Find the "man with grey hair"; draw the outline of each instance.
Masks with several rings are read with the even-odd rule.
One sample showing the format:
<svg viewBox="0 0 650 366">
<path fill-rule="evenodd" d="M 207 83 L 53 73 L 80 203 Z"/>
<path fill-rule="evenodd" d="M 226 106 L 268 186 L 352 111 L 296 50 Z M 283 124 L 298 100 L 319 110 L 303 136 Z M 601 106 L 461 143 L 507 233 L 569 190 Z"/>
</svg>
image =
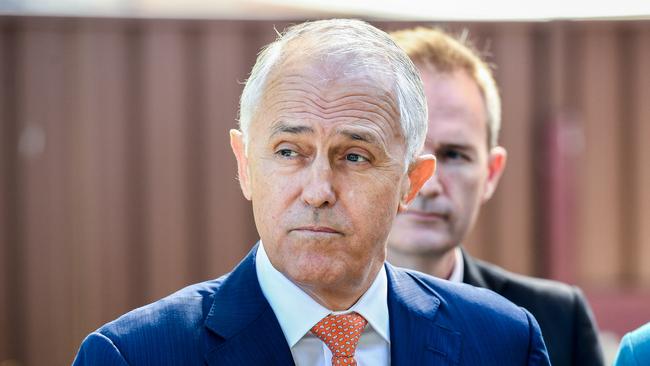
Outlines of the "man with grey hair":
<svg viewBox="0 0 650 366">
<path fill-rule="evenodd" d="M 426 104 L 419 75 L 405 53 L 383 32 L 363 22 L 352 20 L 328 20 L 301 24 L 289 29 L 261 53 L 241 96 L 240 130 L 231 130 L 231 145 L 237 161 L 240 185 L 245 198 L 251 201 L 260 241 L 232 272 L 218 279 L 191 286 L 154 303 L 131 312 L 91 333 L 83 342 L 75 360 L 75 365 L 429 365 L 548 365 L 548 357 L 536 320 L 526 311 L 491 292 L 397 269 L 386 263 L 386 241 L 394 216 L 405 208 L 435 169 L 435 157 L 420 154 L 426 131 Z"/>
</svg>

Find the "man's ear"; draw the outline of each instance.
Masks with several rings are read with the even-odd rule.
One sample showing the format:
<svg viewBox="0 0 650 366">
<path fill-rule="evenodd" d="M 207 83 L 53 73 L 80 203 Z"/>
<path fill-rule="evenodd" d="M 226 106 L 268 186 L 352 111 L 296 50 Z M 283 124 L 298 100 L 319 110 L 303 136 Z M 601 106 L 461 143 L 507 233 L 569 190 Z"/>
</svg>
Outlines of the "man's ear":
<svg viewBox="0 0 650 366">
<path fill-rule="evenodd" d="M 507 159 L 507 151 L 502 146 L 496 146 L 490 150 L 488 160 L 488 176 L 485 185 L 482 198 L 482 202 L 485 202 L 492 197 L 505 168 Z"/>
<path fill-rule="evenodd" d="M 409 168 L 408 177 L 408 185 L 403 187 L 403 190 L 398 208 L 398 212 L 401 212 L 405 210 L 410 202 L 414 199 L 419 191 L 426 182 L 434 174 L 436 166 L 436 160 L 434 156 L 430 154 L 426 154 L 419 157 L 413 162 Z"/>
<path fill-rule="evenodd" d="M 240 130 L 232 129 L 230 131 L 230 144 L 237 161 L 239 183 L 244 196 L 247 200 L 251 200 L 251 196 L 249 168 L 243 136 Z"/>
</svg>

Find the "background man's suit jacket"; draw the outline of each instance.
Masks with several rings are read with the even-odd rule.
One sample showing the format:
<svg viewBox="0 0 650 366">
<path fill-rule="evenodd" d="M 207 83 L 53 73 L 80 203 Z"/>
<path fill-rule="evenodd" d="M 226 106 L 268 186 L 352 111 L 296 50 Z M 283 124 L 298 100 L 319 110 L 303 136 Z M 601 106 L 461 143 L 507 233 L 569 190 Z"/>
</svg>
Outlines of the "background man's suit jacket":
<svg viewBox="0 0 650 366">
<path fill-rule="evenodd" d="M 584 297 L 578 288 L 554 281 L 533 278 L 508 272 L 497 266 L 475 259 L 463 251 L 465 271 L 463 281 L 468 284 L 489 289 L 531 312 L 539 323 L 549 354 L 552 365 L 557 366 L 582 365 L 596 366 L 605 365 L 599 343 L 593 316 Z"/>
<path fill-rule="evenodd" d="M 218 279 L 191 286 L 154 303 L 135 310 L 100 328 L 84 339 L 73 365 L 255 365 L 294 365 L 291 352 L 275 315 L 261 291 L 255 269 L 255 248 L 232 272 Z M 386 264 L 388 283 L 388 303 L 390 322 L 391 362 L 392 366 L 409 365 L 492 365 L 497 366 L 548 365 L 548 358 L 537 322 L 529 313 L 489 291 L 462 284 L 454 284 L 425 275 L 396 268 Z"/>
</svg>

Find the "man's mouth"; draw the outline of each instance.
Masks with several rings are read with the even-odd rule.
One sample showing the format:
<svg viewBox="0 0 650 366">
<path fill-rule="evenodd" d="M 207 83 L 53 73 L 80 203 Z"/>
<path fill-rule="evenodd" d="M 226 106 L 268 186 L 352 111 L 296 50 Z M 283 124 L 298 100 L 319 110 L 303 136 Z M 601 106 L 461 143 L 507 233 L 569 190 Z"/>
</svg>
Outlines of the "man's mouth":
<svg viewBox="0 0 650 366">
<path fill-rule="evenodd" d="M 343 234 L 339 231 L 331 227 L 325 226 L 318 226 L 306 225 L 308 226 L 303 226 L 295 228 L 290 231 L 293 231 L 307 233 L 332 234 L 337 234 L 341 235 Z"/>
</svg>

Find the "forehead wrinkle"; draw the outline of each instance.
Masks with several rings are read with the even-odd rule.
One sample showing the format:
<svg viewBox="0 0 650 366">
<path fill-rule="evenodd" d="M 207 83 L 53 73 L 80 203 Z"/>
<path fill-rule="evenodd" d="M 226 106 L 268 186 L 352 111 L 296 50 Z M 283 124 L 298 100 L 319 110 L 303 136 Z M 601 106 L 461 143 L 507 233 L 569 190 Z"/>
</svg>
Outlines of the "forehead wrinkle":
<svg viewBox="0 0 650 366">
<path fill-rule="evenodd" d="M 365 124 L 361 124 L 357 123 L 357 124 L 338 127 L 334 130 L 334 134 L 343 136 L 351 140 L 362 141 L 371 144 L 380 145 L 383 139 L 378 137 L 373 128 Z M 272 124 L 271 128 L 272 132 L 271 136 L 280 133 L 288 133 L 295 134 L 306 133 L 310 134 L 315 133 L 315 130 L 309 126 L 299 125 L 292 125 L 281 119 Z M 364 131 L 364 129 L 368 129 L 368 131 Z"/>
<path fill-rule="evenodd" d="M 388 120 L 392 120 L 396 114 L 396 109 L 395 109 L 391 99 L 380 96 L 376 97 L 373 97 L 362 94 L 349 94 L 326 102 L 330 105 L 320 108 L 327 109 L 323 112 L 330 113 L 340 111 L 350 107 L 363 106 L 370 107 L 368 112 L 377 114 Z M 349 99 L 353 99 L 353 101 L 349 101 Z M 332 110 L 332 112 L 329 112 L 327 110 Z"/>
<path fill-rule="evenodd" d="M 342 91 L 338 95 L 334 95 L 328 99 L 324 96 L 321 88 L 310 88 L 313 90 L 308 90 L 308 88 L 292 87 L 278 88 L 279 90 L 274 93 L 266 93 L 272 95 L 268 98 L 281 94 L 294 92 L 307 95 L 313 98 L 309 98 L 318 106 L 326 109 L 328 104 L 333 104 L 339 102 L 344 102 L 350 98 L 356 98 L 381 101 L 381 103 L 372 103 L 378 105 L 383 104 L 387 104 L 393 107 L 393 101 L 392 94 L 388 92 L 370 94 L 358 91 L 348 91 L 348 89 L 356 89 L 359 85 L 347 85 L 344 87 L 339 87 Z M 394 112 L 397 109 L 392 108 Z"/>
<path fill-rule="evenodd" d="M 271 98 L 274 96 L 283 92 L 298 92 L 313 96 L 315 98 L 308 98 L 313 102 L 315 106 L 322 108 L 328 108 L 326 105 L 354 97 L 358 97 L 370 99 L 377 99 L 382 101 L 382 103 L 371 103 L 384 110 L 389 114 L 397 114 L 397 110 L 394 96 L 391 92 L 374 85 L 367 81 L 359 80 L 350 80 L 340 81 L 345 83 L 345 88 L 342 88 L 343 97 L 334 95 L 330 100 L 323 95 L 323 89 L 330 89 L 333 87 L 332 83 L 339 80 L 334 79 L 329 81 L 324 85 L 309 78 L 305 78 L 300 72 L 282 77 L 275 77 L 268 85 L 265 95 Z M 345 89 L 358 87 L 375 91 L 374 95 L 356 92 L 355 93 L 347 92 Z M 283 87 L 286 86 L 297 86 L 301 87 Z M 381 93 L 376 93 L 377 90 L 381 90 Z M 280 90 L 274 92 L 275 88 Z"/>
<path fill-rule="evenodd" d="M 336 116 L 324 116 L 313 112 L 305 111 L 300 111 L 298 112 L 290 112 L 296 117 L 301 117 L 305 116 L 309 117 L 313 117 L 317 119 L 323 119 L 344 118 L 353 119 L 354 121 L 350 127 L 357 126 L 363 128 L 376 128 L 381 131 L 381 127 L 377 125 L 376 121 L 371 120 L 363 116 L 353 115 L 347 115 L 343 114 Z M 296 119 L 294 118 L 288 118 L 285 116 L 279 116 L 277 124 L 288 119 Z M 401 131 L 391 134 L 396 137 L 401 137 Z M 312 132 L 315 130 L 311 129 L 307 132 Z M 373 140 L 378 141 L 377 138 Z"/>
<path fill-rule="evenodd" d="M 326 86 L 331 83 L 340 82 L 347 84 L 373 86 L 381 85 L 386 86 L 392 84 L 385 79 L 377 77 L 377 72 L 370 73 L 367 71 L 354 71 L 352 75 L 344 70 L 349 66 L 342 66 L 336 70 L 323 70 L 328 67 L 328 63 L 324 62 L 321 66 L 315 67 L 312 62 L 311 68 L 309 65 L 309 60 L 307 64 L 297 65 L 297 69 L 285 68 L 275 74 L 270 76 L 267 83 L 267 88 L 276 84 L 289 83 L 306 83 L 317 88 L 322 85 Z M 306 77 L 306 73 L 314 72 L 311 77 Z"/>
<path fill-rule="evenodd" d="M 355 125 L 369 127 L 378 130 L 378 134 L 382 137 L 382 143 L 387 144 L 383 137 L 392 136 L 398 138 L 403 138 L 403 131 L 392 116 L 387 114 L 383 109 L 373 108 L 370 110 L 362 110 L 358 109 L 342 108 L 332 111 L 323 111 L 321 110 L 315 111 L 305 108 L 305 103 L 301 102 L 294 102 L 288 103 L 285 101 L 278 101 L 273 105 L 276 107 L 277 119 L 287 120 L 314 119 L 351 119 L 356 121 Z M 371 103 L 372 107 L 376 105 Z"/>
<path fill-rule="evenodd" d="M 376 122 L 363 117 L 342 115 L 336 118 L 348 118 L 354 120 L 349 124 L 335 128 L 334 133 L 345 136 L 353 140 L 360 140 L 378 146 L 387 151 L 389 145 L 386 138 L 391 135 L 390 130 L 387 134 Z M 323 116 L 312 112 L 304 111 L 294 113 L 294 118 L 290 118 L 280 115 L 271 125 L 272 134 L 271 135 L 284 132 L 291 133 L 315 133 L 315 129 L 309 126 L 301 125 L 297 122 L 294 126 L 286 120 L 295 120 L 295 117 L 305 117 L 304 119 L 311 117 L 322 120 Z M 397 138 L 401 137 L 401 132 L 395 131 L 391 134 Z M 361 139 L 353 138 L 356 136 L 361 137 Z"/>
<path fill-rule="evenodd" d="M 318 90 L 320 89 L 315 82 L 308 78 L 298 78 L 298 75 L 296 75 L 295 81 L 294 78 L 276 78 L 270 82 L 268 84 L 265 91 L 265 95 L 276 95 L 268 92 L 272 91 L 277 88 L 282 90 L 284 85 L 293 86 L 302 86 L 302 88 L 285 88 L 285 90 L 293 91 L 296 90 L 301 91 L 307 87 L 310 87 L 311 89 Z"/>
<path fill-rule="evenodd" d="M 271 118 L 279 121 L 290 122 L 308 119 L 315 120 L 351 119 L 352 126 L 356 125 L 371 129 L 376 136 L 374 139 L 367 138 L 368 141 L 375 140 L 375 144 L 387 152 L 390 145 L 387 139 L 394 137 L 399 139 L 404 138 L 402 126 L 399 121 L 400 115 L 395 94 L 384 88 L 386 81 L 378 80 L 368 77 L 364 79 L 340 78 L 309 78 L 302 70 L 288 74 L 279 73 L 268 83 L 263 100 L 265 106 L 262 110 L 270 111 Z"/>
<path fill-rule="evenodd" d="M 281 106 L 274 105 L 270 107 L 275 109 L 279 115 L 285 114 L 286 115 L 299 115 L 303 114 L 319 118 L 329 119 L 344 118 L 353 118 L 361 120 L 365 120 L 376 123 L 380 120 L 386 122 L 389 126 L 393 120 L 392 116 L 381 113 L 378 111 L 370 111 L 355 109 L 343 108 L 331 111 L 324 110 L 310 111 L 304 108 L 304 103 L 300 103 L 296 102 L 295 105 L 289 105 Z M 276 103 L 280 105 L 285 103 Z"/>
<path fill-rule="evenodd" d="M 306 105 L 316 109 L 325 117 L 332 118 L 349 116 L 371 120 L 370 116 L 374 116 L 385 121 L 390 124 L 396 119 L 396 111 L 391 100 L 385 96 L 378 98 L 374 98 L 365 94 L 354 94 L 346 95 L 332 102 L 328 102 L 317 94 L 312 94 L 301 89 L 291 89 L 303 94 L 304 98 L 297 96 L 288 100 L 284 98 L 274 98 L 270 101 L 267 100 L 268 109 L 274 109 L 278 112 L 287 112 L 296 113 L 303 112 L 318 116 L 315 112 L 302 111 Z M 325 101 L 326 106 L 318 101 Z M 352 98 L 354 101 L 347 101 Z"/>
<path fill-rule="evenodd" d="M 324 106 L 315 101 L 310 99 L 305 100 L 296 101 L 286 100 L 278 100 L 268 105 L 269 109 L 276 109 L 279 111 L 300 109 L 306 105 L 316 108 L 321 114 L 328 116 L 344 112 L 354 112 L 362 114 L 370 114 L 375 115 L 387 121 L 395 120 L 395 116 L 390 108 L 385 107 L 387 103 L 375 103 L 371 101 L 357 100 L 350 102 L 346 102 L 341 100 L 333 106 Z"/>
<path fill-rule="evenodd" d="M 269 87 L 265 94 L 268 95 L 266 99 L 271 98 L 279 94 L 295 92 L 307 95 L 313 97 L 308 99 L 313 102 L 315 106 L 322 108 L 328 108 L 327 104 L 333 104 L 339 102 L 344 102 L 350 98 L 357 98 L 374 100 L 376 99 L 381 101 L 381 103 L 370 103 L 376 105 L 390 113 L 397 111 L 394 104 L 394 99 L 391 93 L 387 91 L 383 91 L 383 93 L 376 93 L 372 95 L 358 91 L 352 92 L 348 92 L 344 89 L 360 87 L 369 87 L 365 84 L 348 84 L 342 89 L 341 96 L 334 95 L 329 99 L 324 96 L 322 91 L 323 89 L 305 82 L 293 82 L 289 83 L 283 83 L 291 86 L 289 87 Z M 304 87 L 306 84 L 312 87 L 310 88 Z M 389 106 L 391 108 L 384 108 L 383 105 Z M 303 87 L 295 87 L 297 85 Z M 276 91 L 273 89 L 280 89 Z M 370 89 L 376 89 L 372 87 Z"/>
</svg>

